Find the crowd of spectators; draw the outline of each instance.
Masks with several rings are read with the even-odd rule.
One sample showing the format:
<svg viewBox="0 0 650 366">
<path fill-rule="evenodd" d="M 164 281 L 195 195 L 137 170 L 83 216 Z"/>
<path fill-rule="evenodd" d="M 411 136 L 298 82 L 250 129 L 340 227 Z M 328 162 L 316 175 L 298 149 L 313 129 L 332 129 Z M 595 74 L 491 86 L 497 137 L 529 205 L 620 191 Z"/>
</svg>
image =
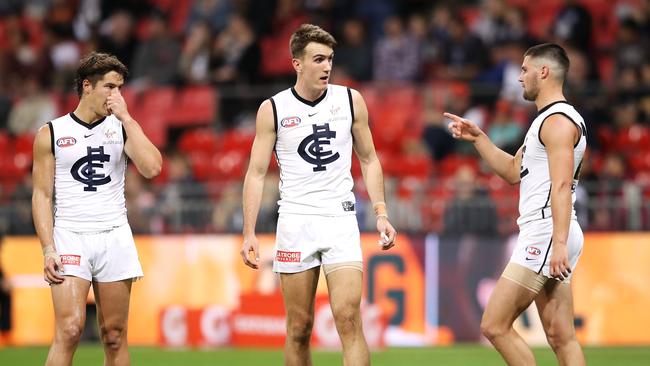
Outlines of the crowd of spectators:
<svg viewBox="0 0 650 366">
<path fill-rule="evenodd" d="M 136 233 L 204 232 L 237 232 L 241 228 L 240 191 L 257 106 L 263 99 L 292 84 L 295 77 L 288 50 L 288 37 L 299 24 L 312 21 L 330 31 L 339 42 L 335 50 L 333 82 L 360 89 L 368 105 L 373 133 L 387 179 L 388 199 L 396 217 L 396 226 L 414 232 L 455 230 L 471 209 L 466 202 L 478 202 L 483 209 L 496 211 L 502 222 L 491 225 L 501 232 L 511 232 L 516 214 L 516 189 L 498 183 L 480 163 L 471 148 L 450 138 L 442 111 L 457 113 L 477 122 L 499 147 L 513 154 L 519 148 L 535 107 L 523 100 L 518 78 L 523 52 L 532 44 L 551 41 L 565 46 L 572 62 L 566 86 L 567 97 L 587 120 L 589 150 L 583 166 L 584 191 L 579 191 L 578 213 L 587 230 L 650 229 L 650 190 L 650 0 L 554 0 L 539 2 L 516 0 L 446 1 L 408 0 L 192 0 L 7 0 L 0 2 L 0 203 L 0 233 L 33 234 L 29 212 L 31 137 L 43 123 L 69 111 L 76 103 L 72 80 L 79 57 L 92 50 L 113 53 L 129 67 L 131 73 L 123 92 L 134 114 L 154 141 L 165 151 L 165 170 L 160 178 L 150 183 L 131 173 L 128 177 L 129 214 Z M 274 230 L 277 175 L 270 175 L 259 224 L 268 230 Z M 481 200 L 468 199 L 454 180 L 473 176 Z M 194 111 L 195 90 L 208 90 L 207 114 L 182 118 Z M 358 193 L 362 215 L 367 197 Z M 362 184 L 357 165 L 353 169 L 358 185 Z"/>
</svg>

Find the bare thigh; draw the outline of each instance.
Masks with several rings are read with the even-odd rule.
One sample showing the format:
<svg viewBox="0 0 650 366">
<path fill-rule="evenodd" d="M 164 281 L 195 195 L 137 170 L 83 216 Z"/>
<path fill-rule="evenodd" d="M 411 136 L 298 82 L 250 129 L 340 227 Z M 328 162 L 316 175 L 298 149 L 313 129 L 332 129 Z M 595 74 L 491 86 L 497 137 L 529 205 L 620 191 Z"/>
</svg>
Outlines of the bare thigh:
<svg viewBox="0 0 650 366">
<path fill-rule="evenodd" d="M 574 323 L 573 300 L 571 287 L 569 283 L 561 283 L 555 280 L 549 280 L 540 292 L 535 300 L 538 311 L 544 328 L 547 334 L 551 336 L 558 335 L 566 337 L 571 337 L 575 332 Z"/>
<path fill-rule="evenodd" d="M 129 305 L 132 281 L 130 278 L 126 280 L 111 282 L 94 282 L 93 286 L 97 308 L 98 320 L 100 328 L 109 327 L 118 327 L 126 329 L 128 320 Z"/>
<path fill-rule="evenodd" d="M 523 286 L 502 276 L 498 281 L 491 295 L 487 306 L 483 316 L 483 321 L 488 324 L 501 326 L 509 328 L 515 320 L 532 302 L 535 298 L 536 294 Z"/>
<path fill-rule="evenodd" d="M 65 276 L 65 280 L 62 283 L 51 286 L 51 290 L 55 316 L 56 324 L 65 326 L 74 325 L 82 326 L 85 321 L 86 316 L 85 312 L 90 282 L 82 278 L 70 276 Z"/>
<path fill-rule="evenodd" d="M 362 289 L 362 272 L 356 269 L 348 268 L 344 268 L 331 273 L 326 277 L 327 281 L 330 303 L 333 311 L 336 315 L 338 309 L 352 308 L 359 309 L 360 305 Z"/>
<path fill-rule="evenodd" d="M 295 315 L 304 316 L 314 313 L 315 294 L 320 272 L 320 267 L 315 267 L 305 271 L 294 273 L 280 273 L 281 285 L 285 308 L 288 319 Z"/>
</svg>

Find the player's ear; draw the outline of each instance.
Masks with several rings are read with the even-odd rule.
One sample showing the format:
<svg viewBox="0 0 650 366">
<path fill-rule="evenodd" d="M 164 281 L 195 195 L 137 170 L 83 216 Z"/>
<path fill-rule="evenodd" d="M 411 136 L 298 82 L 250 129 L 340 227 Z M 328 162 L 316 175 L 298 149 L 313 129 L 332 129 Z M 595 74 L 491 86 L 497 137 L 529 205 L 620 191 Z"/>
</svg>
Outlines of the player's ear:
<svg viewBox="0 0 650 366">
<path fill-rule="evenodd" d="M 542 65 L 540 69 L 540 75 L 542 79 L 546 79 L 549 76 L 550 72 L 550 68 L 546 65 Z"/>
<path fill-rule="evenodd" d="M 84 79 L 82 82 L 82 88 L 83 94 L 89 93 L 92 88 L 92 84 L 89 79 Z"/>
<path fill-rule="evenodd" d="M 292 59 L 292 64 L 294 69 L 297 73 L 301 73 L 302 69 L 302 64 L 300 60 L 301 59 L 295 58 Z"/>
</svg>

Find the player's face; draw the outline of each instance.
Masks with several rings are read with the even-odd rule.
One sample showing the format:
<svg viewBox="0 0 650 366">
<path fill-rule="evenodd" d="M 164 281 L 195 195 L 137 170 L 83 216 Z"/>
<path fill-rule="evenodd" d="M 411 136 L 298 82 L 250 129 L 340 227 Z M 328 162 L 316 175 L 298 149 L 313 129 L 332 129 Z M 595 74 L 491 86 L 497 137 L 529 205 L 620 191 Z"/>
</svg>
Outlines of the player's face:
<svg viewBox="0 0 650 366">
<path fill-rule="evenodd" d="M 103 78 L 97 81 L 94 87 L 92 85 L 89 80 L 84 80 L 84 90 L 85 96 L 89 101 L 94 113 L 101 116 L 106 116 L 112 113 L 107 108 L 107 99 L 110 94 L 119 91 L 124 83 L 122 75 L 114 71 L 110 71 L 103 76 Z"/>
<path fill-rule="evenodd" d="M 300 60 L 300 72 L 304 81 L 310 86 L 318 90 L 323 90 L 327 88 L 333 64 L 333 50 L 328 45 L 312 42 L 305 47 L 305 52 L 303 56 Z"/>
<path fill-rule="evenodd" d="M 536 100 L 539 93 L 538 72 L 538 67 L 531 60 L 530 56 L 525 56 L 521 69 L 521 72 L 519 78 L 519 82 L 521 83 L 524 90 L 523 92 L 523 96 L 525 100 L 532 101 Z"/>
</svg>

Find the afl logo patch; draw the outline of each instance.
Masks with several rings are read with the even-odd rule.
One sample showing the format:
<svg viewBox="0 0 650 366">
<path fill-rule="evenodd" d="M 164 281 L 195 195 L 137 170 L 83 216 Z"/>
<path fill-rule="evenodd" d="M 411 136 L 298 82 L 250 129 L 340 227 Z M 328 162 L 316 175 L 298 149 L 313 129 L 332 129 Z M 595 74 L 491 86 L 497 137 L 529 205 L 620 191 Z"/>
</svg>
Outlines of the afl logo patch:
<svg viewBox="0 0 650 366">
<path fill-rule="evenodd" d="M 76 139 L 73 137 L 68 137 L 70 136 L 66 137 L 62 137 L 57 140 L 56 143 L 57 146 L 62 148 L 72 146 L 76 144 Z"/>
<path fill-rule="evenodd" d="M 287 117 L 283 119 L 282 119 L 281 123 L 280 123 L 282 127 L 293 127 L 299 124 L 300 124 L 301 120 L 300 118 L 296 116 L 291 116 L 293 117 Z"/>
<path fill-rule="evenodd" d="M 541 250 L 536 247 L 532 246 L 528 246 L 527 248 L 526 246 L 526 252 L 530 255 L 536 256 L 541 254 Z"/>
</svg>

